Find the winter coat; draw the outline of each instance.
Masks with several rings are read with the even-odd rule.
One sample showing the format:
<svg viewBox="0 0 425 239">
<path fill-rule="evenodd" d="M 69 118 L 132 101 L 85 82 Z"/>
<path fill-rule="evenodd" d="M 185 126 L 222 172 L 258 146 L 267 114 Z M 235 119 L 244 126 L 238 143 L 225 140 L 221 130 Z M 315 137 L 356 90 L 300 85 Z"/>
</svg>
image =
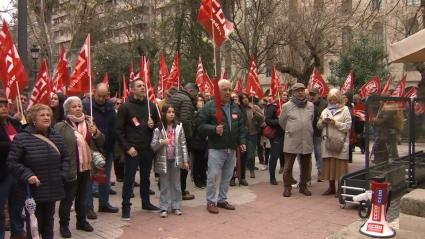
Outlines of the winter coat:
<svg viewBox="0 0 425 239">
<path fill-rule="evenodd" d="M 321 98 L 320 98 L 315 102 L 313 103 L 315 107 L 315 114 L 313 124 L 314 133 L 314 137 L 321 137 L 322 133 L 322 130 L 317 127 L 317 123 L 320 116 L 322 112 L 327 106 L 327 101 Z"/>
<path fill-rule="evenodd" d="M 186 138 L 190 139 L 191 138 L 193 137 L 193 133 L 195 125 L 194 121 L 195 115 L 195 108 L 193 102 L 192 97 L 189 92 L 184 89 L 183 89 L 172 95 L 170 99 L 169 98 L 169 103 L 174 107 L 176 120 L 177 120 L 182 123 L 183 123 L 183 127 L 185 132 Z"/>
<path fill-rule="evenodd" d="M 277 115 L 278 106 L 276 103 L 272 103 L 267 105 L 265 115 L 265 122 L 267 125 L 268 126 L 273 128 L 276 129 L 276 136 L 282 136 L 283 138 L 284 132 L 280 126 L 279 123 L 279 118 Z"/>
<path fill-rule="evenodd" d="M 231 124 L 229 127 L 229 120 L 226 114 L 222 108 L 224 131 L 222 137 L 216 133 L 216 128 L 218 125 L 216 118 L 215 100 L 211 100 L 200 110 L 199 117 L 199 125 L 198 129 L 200 133 L 208 137 L 208 148 L 213 149 L 235 149 L 242 144 L 246 144 L 246 130 L 244 122 L 242 113 L 238 106 L 234 103 L 230 103 L 230 118 Z"/>
<path fill-rule="evenodd" d="M 57 123 L 54 127 L 57 132 L 62 136 L 64 140 L 64 144 L 69 156 L 70 162 L 70 169 L 65 176 L 65 180 L 69 182 L 69 181 L 73 181 L 77 180 L 77 165 L 78 167 L 77 160 L 78 155 L 77 148 L 77 144 L 73 128 L 71 127 L 72 123 L 68 120 L 64 120 Z M 98 128 L 96 135 L 92 136 L 89 145 L 93 151 L 94 150 L 99 151 L 98 147 L 101 148 L 105 141 L 105 138 L 102 132 Z M 86 121 L 87 127 L 90 123 L 90 119 L 86 115 Z M 88 134 L 89 132 L 88 128 L 87 130 Z"/>
<path fill-rule="evenodd" d="M 70 164 L 68 154 L 65 148 L 62 136 L 58 132 L 52 128 L 48 129 L 47 137 L 56 145 L 60 153 L 49 144 L 33 135 L 37 133 L 33 125 L 29 125 L 16 135 L 11 145 L 7 163 L 9 171 L 20 183 L 20 191 L 23 192 L 24 185 L 28 182 L 28 178 L 32 176 L 37 176 L 40 181 L 40 186 L 31 185 L 31 192 L 36 202 L 51 202 L 60 200 L 65 196 L 64 191 L 64 176 L 68 173 Z"/>
<path fill-rule="evenodd" d="M 150 145 L 153 133 L 154 128 L 149 128 L 147 124 L 149 116 L 148 107 L 148 101 L 149 103 L 151 119 L 157 124 L 159 123 L 159 116 L 155 105 L 144 98 L 143 100 L 135 99 L 134 96 L 130 96 L 128 101 L 121 105 L 118 111 L 116 123 L 116 134 L 119 144 L 126 154 L 130 148 L 133 147 L 138 151 L 147 150 L 151 150 Z"/>
<path fill-rule="evenodd" d="M 336 110 L 335 115 L 332 115 L 328 108 L 324 109 L 321 114 L 317 124 L 317 128 L 322 129 L 322 136 L 323 138 L 322 143 L 322 158 L 332 158 L 348 160 L 349 158 L 349 132 L 351 128 L 352 121 L 350 112 L 348 106 L 344 106 Z M 326 138 L 326 127 L 328 127 L 328 135 L 333 135 L 339 137 L 345 137 L 344 147 L 340 153 L 336 153 L 328 151 L 325 146 Z M 324 123 L 324 118 L 330 118 L 335 121 L 335 125 L 332 125 Z"/>
<path fill-rule="evenodd" d="M 167 174 L 167 154 L 166 150 L 168 145 L 161 144 L 160 141 L 164 139 L 165 130 L 157 128 L 154 131 L 153 137 L 151 142 L 151 146 L 152 150 L 156 152 L 154 163 L 154 169 L 155 173 L 163 174 Z M 188 162 L 189 158 L 188 153 L 184 131 L 182 123 L 178 123 L 175 128 L 175 161 L 176 167 L 183 167 L 183 162 Z"/>
<path fill-rule="evenodd" d="M 244 119 L 247 121 L 245 121 L 246 129 L 248 135 L 254 135 L 260 133 L 259 131 L 259 127 L 257 126 L 261 126 L 264 122 L 265 118 L 264 119 L 264 114 L 261 108 L 257 105 L 253 105 L 252 107 L 248 106 L 246 107 L 242 106 L 241 109 L 242 111 L 245 115 Z"/>
<path fill-rule="evenodd" d="M 11 144 L 9 137 L 6 132 L 4 126 L 5 125 L 0 125 L 0 182 L 1 182 L 6 178 L 8 174 L 7 165 L 6 163 L 10 148 L 10 144 Z M 11 117 L 7 118 L 7 122 L 10 122 L 15 129 L 17 133 L 21 130 L 21 125 L 19 121 Z"/>
<path fill-rule="evenodd" d="M 312 126 L 314 115 L 314 106 L 311 102 L 307 102 L 304 107 L 299 107 L 290 101 L 283 105 L 282 111 L 279 119 L 279 123 L 281 127 L 285 133 L 284 141 L 283 152 L 287 153 L 296 154 L 311 154 L 313 151 L 313 124 Z"/>
<path fill-rule="evenodd" d="M 113 152 L 115 141 L 115 129 L 116 113 L 113 105 L 110 101 L 106 101 L 104 105 L 99 105 L 93 100 L 93 119 L 97 127 L 102 133 L 105 137 L 105 142 L 100 150 L 100 151 L 106 155 L 108 155 Z M 83 100 L 83 105 L 86 115 L 90 115 L 90 102 L 88 98 Z"/>
</svg>

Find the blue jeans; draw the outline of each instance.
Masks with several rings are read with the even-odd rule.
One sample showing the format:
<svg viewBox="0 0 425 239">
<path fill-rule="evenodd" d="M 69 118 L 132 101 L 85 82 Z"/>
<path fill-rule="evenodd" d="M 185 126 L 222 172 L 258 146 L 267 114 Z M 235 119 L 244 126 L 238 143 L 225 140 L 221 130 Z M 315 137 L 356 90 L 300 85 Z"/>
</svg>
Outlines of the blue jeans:
<svg viewBox="0 0 425 239">
<path fill-rule="evenodd" d="M 4 232 L 5 221 L 4 208 L 7 200 L 9 201 L 8 208 L 9 206 L 10 224 L 11 236 L 16 236 L 25 235 L 24 222 L 21 217 L 21 214 L 24 207 L 24 200 L 19 194 L 18 186 L 16 180 L 9 175 L 4 180 L 0 182 L 0 239 L 4 239 L 5 231 Z"/>
<path fill-rule="evenodd" d="M 98 191 L 99 195 L 99 206 L 108 206 L 109 204 L 109 199 L 110 183 L 112 166 L 113 160 L 113 156 L 112 152 L 107 155 L 106 160 L 105 168 L 106 170 L 105 172 L 107 176 L 107 183 L 103 185 L 98 185 L 97 183 L 90 181 L 89 186 L 88 193 L 87 206 L 90 210 L 94 208 L 93 199 L 93 193 L 97 191 Z"/>
<path fill-rule="evenodd" d="M 138 155 L 134 158 L 126 154 L 125 165 L 125 171 L 123 188 L 122 197 L 122 209 L 129 211 L 132 205 L 130 201 L 132 190 L 133 192 L 136 171 L 139 165 L 140 172 L 140 195 L 142 199 L 142 207 L 150 204 L 149 192 L 150 184 L 150 180 L 149 180 L 154 154 L 152 150 L 141 150 L 143 151 L 138 151 Z"/>
<path fill-rule="evenodd" d="M 180 183 L 180 168 L 177 168 L 175 164 L 175 160 L 167 160 L 167 174 L 160 174 L 160 210 L 170 211 L 170 209 L 181 209 L 181 206 L 180 206 L 182 198 L 182 193 Z"/>
<path fill-rule="evenodd" d="M 270 180 L 275 179 L 276 179 L 275 174 L 276 167 L 278 158 L 279 158 L 280 162 L 280 167 L 283 168 L 284 164 L 283 148 L 283 144 L 284 140 L 283 135 L 277 135 L 274 139 L 270 140 L 271 145 L 271 149 L 269 161 L 269 168 Z"/>
<path fill-rule="evenodd" d="M 208 203 L 216 203 L 216 179 L 221 175 L 221 180 L 219 188 L 219 194 L 217 200 L 217 202 L 222 202 L 226 201 L 230 181 L 232 177 L 235 165 L 236 159 L 236 151 L 231 149 L 208 149 L 208 164 L 207 183 L 207 187 L 206 194 Z"/>
</svg>

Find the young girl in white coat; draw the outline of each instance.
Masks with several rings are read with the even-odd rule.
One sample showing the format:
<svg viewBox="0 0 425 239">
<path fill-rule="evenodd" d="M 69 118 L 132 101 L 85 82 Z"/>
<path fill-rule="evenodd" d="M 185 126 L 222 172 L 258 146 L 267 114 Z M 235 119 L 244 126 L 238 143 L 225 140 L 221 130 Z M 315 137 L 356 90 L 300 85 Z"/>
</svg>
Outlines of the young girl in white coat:
<svg viewBox="0 0 425 239">
<path fill-rule="evenodd" d="M 156 153 L 154 164 L 155 173 L 160 174 L 160 216 L 164 218 L 167 217 L 169 212 L 172 212 L 177 215 L 181 215 L 181 199 L 180 172 L 180 168 L 189 169 L 188 159 L 189 159 L 183 127 L 181 123 L 177 123 L 175 119 L 175 109 L 170 105 L 164 105 L 161 110 L 161 126 L 155 129 L 151 143 L 151 147 Z"/>
</svg>

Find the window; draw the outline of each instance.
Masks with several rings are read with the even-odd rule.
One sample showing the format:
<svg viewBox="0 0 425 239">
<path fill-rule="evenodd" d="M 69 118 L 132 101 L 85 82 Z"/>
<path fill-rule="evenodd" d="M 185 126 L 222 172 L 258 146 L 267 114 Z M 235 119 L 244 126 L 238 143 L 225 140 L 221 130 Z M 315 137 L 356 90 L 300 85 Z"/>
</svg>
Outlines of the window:
<svg viewBox="0 0 425 239">
<path fill-rule="evenodd" d="M 343 51 L 349 48 L 352 42 L 353 38 L 353 33 L 351 27 L 347 26 L 342 29 L 342 49 Z"/>
<path fill-rule="evenodd" d="M 341 7 L 342 13 L 347 14 L 351 13 L 352 9 L 352 0 L 344 0 L 342 1 L 342 5 Z"/>
<path fill-rule="evenodd" d="M 421 0 L 406 0 L 406 5 L 409 6 L 419 6 L 421 2 Z"/>
<path fill-rule="evenodd" d="M 384 33 L 383 24 L 379 22 L 376 22 L 372 27 L 372 39 L 373 39 L 375 43 L 383 43 L 384 37 Z"/>
<path fill-rule="evenodd" d="M 372 0 L 371 2 L 372 6 L 372 10 L 379 10 L 381 7 L 381 0 Z"/>
</svg>

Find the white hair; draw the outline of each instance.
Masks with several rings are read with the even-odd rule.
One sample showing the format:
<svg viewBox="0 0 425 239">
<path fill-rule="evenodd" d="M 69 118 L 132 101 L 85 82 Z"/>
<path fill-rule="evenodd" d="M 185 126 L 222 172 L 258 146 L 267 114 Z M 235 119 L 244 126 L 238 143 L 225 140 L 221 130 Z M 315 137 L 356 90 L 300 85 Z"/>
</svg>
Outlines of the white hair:
<svg viewBox="0 0 425 239">
<path fill-rule="evenodd" d="M 75 96 L 71 96 L 69 97 L 64 101 L 63 106 L 65 117 L 68 114 L 69 110 L 70 104 L 74 102 L 80 102 L 78 103 L 82 104 L 82 100 L 79 97 Z"/>
</svg>

